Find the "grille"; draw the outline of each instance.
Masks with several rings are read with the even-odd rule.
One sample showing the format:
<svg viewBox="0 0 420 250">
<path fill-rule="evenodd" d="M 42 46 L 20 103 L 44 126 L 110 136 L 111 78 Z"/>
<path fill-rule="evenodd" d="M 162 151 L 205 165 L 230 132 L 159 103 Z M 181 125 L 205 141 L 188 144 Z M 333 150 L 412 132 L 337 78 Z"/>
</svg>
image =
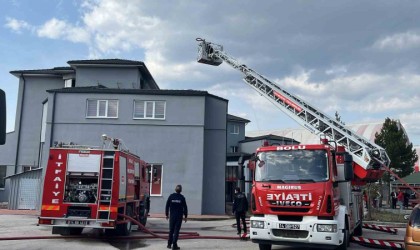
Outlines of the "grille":
<svg viewBox="0 0 420 250">
<path fill-rule="evenodd" d="M 272 229 L 272 232 L 274 236 L 288 238 L 307 238 L 309 233 L 308 231 L 300 230 L 290 230 L 276 229 Z"/>
<path fill-rule="evenodd" d="M 279 215 L 277 216 L 279 221 L 286 221 L 301 222 L 303 220 L 303 216 L 285 216 Z"/>
<path fill-rule="evenodd" d="M 310 208 L 292 208 L 276 207 L 271 207 L 271 210 L 274 212 L 296 212 L 305 213 L 309 212 Z"/>
</svg>

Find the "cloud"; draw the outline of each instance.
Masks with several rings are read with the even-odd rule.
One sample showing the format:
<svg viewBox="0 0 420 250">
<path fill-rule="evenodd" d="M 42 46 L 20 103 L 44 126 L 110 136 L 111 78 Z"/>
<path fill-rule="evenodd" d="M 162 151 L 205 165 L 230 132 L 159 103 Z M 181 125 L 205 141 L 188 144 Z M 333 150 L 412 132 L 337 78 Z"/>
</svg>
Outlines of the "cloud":
<svg viewBox="0 0 420 250">
<path fill-rule="evenodd" d="M 409 138 L 416 138 L 420 137 L 420 123 L 418 122 L 420 119 L 420 112 L 411 112 L 407 113 L 403 113 L 398 116 L 406 131 L 409 136 Z M 419 143 L 416 145 L 420 146 L 420 143 L 416 142 Z"/>
<path fill-rule="evenodd" d="M 228 54 L 277 83 L 283 88 L 317 107 L 325 113 L 333 114 L 338 110 L 344 121 L 382 120 L 387 116 L 395 118 L 419 107 L 419 96 L 416 91 L 420 81 L 419 61 L 420 31 L 413 29 L 420 22 L 419 3 L 402 4 L 396 3 L 381 4 L 369 2 L 362 7 L 353 1 L 334 3 L 310 3 L 309 7 L 297 1 L 266 1 L 262 4 L 254 1 L 245 0 L 243 8 L 237 9 L 238 1 L 215 0 L 210 3 L 199 1 L 84 0 L 75 2 L 78 16 L 65 16 L 52 12 L 38 25 L 30 24 L 25 21 L 9 18 L 5 26 L 13 32 L 32 31 L 29 35 L 37 35 L 44 38 L 86 44 L 88 58 L 123 58 L 143 61 L 161 88 L 206 90 L 229 100 L 229 113 L 245 115 L 255 123 L 256 117 L 261 125 L 273 122 L 279 110 L 242 82 L 242 74 L 225 63 L 216 68 L 196 63 L 196 36 L 223 45 Z M 396 20 L 394 26 L 387 25 L 391 19 Z M 354 13 L 358 13 L 358 18 L 354 20 Z"/>
<path fill-rule="evenodd" d="M 12 31 L 20 34 L 24 30 L 29 30 L 31 29 L 31 25 L 25 21 L 12 18 L 7 17 L 6 19 L 6 23 L 4 26 L 7 28 L 11 29 Z"/>
<path fill-rule="evenodd" d="M 59 39 L 66 40 L 77 43 L 89 43 L 90 37 L 89 33 L 83 28 L 74 26 L 62 20 L 54 18 L 45 23 L 41 27 L 37 28 L 37 36 L 42 37 L 53 39 Z"/>
<path fill-rule="evenodd" d="M 402 33 L 394 34 L 378 40 L 373 44 L 373 48 L 381 50 L 398 51 L 402 50 L 406 50 L 420 47 L 420 33 L 411 31 L 406 31 L 408 32 Z"/>
</svg>

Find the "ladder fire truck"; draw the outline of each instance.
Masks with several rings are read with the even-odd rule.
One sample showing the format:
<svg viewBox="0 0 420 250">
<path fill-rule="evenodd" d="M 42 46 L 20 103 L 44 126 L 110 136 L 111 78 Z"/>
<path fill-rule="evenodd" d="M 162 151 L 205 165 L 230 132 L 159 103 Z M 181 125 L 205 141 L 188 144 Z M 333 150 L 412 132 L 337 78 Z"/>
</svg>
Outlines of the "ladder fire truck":
<svg viewBox="0 0 420 250">
<path fill-rule="evenodd" d="M 390 164 L 389 158 L 383 148 L 358 135 L 304 100 L 283 89 L 262 75 L 238 61 L 223 51 L 223 46 L 198 38 L 198 62 L 216 66 L 224 62 L 243 73 L 245 82 L 260 94 L 301 125 L 322 139 L 319 145 L 265 145 L 257 149 L 255 156 L 251 158 L 248 165 L 253 174 L 253 182 L 251 194 L 251 206 L 253 215 L 250 219 L 250 237 L 254 243 L 258 243 L 260 249 L 271 249 L 272 244 L 296 246 L 311 246 L 321 248 L 329 248 L 346 249 L 351 235 L 357 236 L 362 234 L 363 201 L 360 186 L 368 182 L 377 181 Z"/>
<path fill-rule="evenodd" d="M 59 143 L 54 147 L 50 149 L 49 158 L 45 175 L 43 191 L 41 212 L 38 225 L 51 226 L 53 234 L 70 235 L 79 235 L 84 228 L 90 228 L 105 229 L 107 233 L 119 235 L 130 235 L 132 223 L 118 215 L 121 214 L 136 218 L 141 224 L 145 225 L 150 207 L 150 191 L 149 172 L 147 164 L 137 156 L 121 148 L 121 140 L 102 135 L 104 146 L 108 143 L 108 147 L 98 147 Z"/>
</svg>

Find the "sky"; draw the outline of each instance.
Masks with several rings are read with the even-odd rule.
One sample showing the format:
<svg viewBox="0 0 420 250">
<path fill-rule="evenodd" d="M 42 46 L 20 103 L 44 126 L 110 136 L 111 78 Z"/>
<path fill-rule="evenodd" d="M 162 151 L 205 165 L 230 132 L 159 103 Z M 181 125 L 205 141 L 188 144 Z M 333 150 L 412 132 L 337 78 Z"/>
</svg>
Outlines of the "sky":
<svg viewBox="0 0 420 250">
<path fill-rule="evenodd" d="M 291 128 L 300 126 L 245 83 L 242 74 L 225 63 L 217 67 L 197 63 L 197 43 L 195 39 L 199 37 L 211 42 L 223 45 L 224 51 L 241 62 L 332 117 L 338 112 L 345 124 L 383 122 L 387 117 L 400 120 L 413 144 L 420 146 L 420 1 L 343 1 L 217 0 L 208 1 L 180 0 L 167 1 L 163 0 L 144 1 L 140 0 L 54 0 L 1 0 L 0 5 L 0 87 L 6 92 L 7 104 L 7 131 L 14 131 L 18 83 L 18 79 L 9 73 L 13 70 L 44 69 L 68 65 L 70 60 L 119 58 L 144 62 L 161 89 L 186 89 L 203 90 L 229 100 L 229 113 L 252 121 L 245 127 L 249 131 Z"/>
</svg>

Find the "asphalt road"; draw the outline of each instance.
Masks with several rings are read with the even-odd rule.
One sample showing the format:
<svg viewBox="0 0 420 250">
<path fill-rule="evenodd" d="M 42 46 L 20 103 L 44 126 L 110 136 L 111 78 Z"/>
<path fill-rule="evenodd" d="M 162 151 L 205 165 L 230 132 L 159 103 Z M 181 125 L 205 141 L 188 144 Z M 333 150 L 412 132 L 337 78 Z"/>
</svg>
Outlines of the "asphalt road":
<svg viewBox="0 0 420 250">
<path fill-rule="evenodd" d="M 74 250 L 77 249 L 89 250 L 98 249 L 118 249 L 122 250 L 137 249 L 166 249 L 166 241 L 161 239 L 121 240 L 112 240 L 108 239 L 104 236 L 100 238 L 67 239 L 31 240 L 1 240 L 1 238 L 19 236 L 51 236 L 51 228 L 42 226 L 37 226 L 37 216 L 31 215 L 0 215 L 0 249 L 68 249 Z M 204 236 L 231 236 L 236 237 L 236 230 L 232 225 L 234 220 L 190 221 L 183 223 L 181 231 L 196 232 Z M 251 242 L 237 239 L 233 240 L 207 239 L 188 239 L 177 242 L 182 249 L 238 249 L 242 250 L 253 249 L 258 249 L 258 245 Z M 373 231 L 365 229 L 363 237 L 379 239 L 403 239 L 405 231 L 405 229 L 400 229 L 397 235 Z M 157 218 L 149 218 L 147 228 L 153 231 L 168 231 L 168 223 L 165 219 Z M 97 230 L 85 229 L 82 235 L 99 236 L 100 232 Z M 349 249 L 373 249 L 367 247 L 361 246 L 355 243 L 351 243 Z M 294 249 L 294 248 L 282 246 L 273 246 L 273 249 Z M 147 235 L 142 232 L 137 231 L 133 231 L 132 236 Z M 305 248 L 309 250 L 313 248 Z"/>
</svg>

